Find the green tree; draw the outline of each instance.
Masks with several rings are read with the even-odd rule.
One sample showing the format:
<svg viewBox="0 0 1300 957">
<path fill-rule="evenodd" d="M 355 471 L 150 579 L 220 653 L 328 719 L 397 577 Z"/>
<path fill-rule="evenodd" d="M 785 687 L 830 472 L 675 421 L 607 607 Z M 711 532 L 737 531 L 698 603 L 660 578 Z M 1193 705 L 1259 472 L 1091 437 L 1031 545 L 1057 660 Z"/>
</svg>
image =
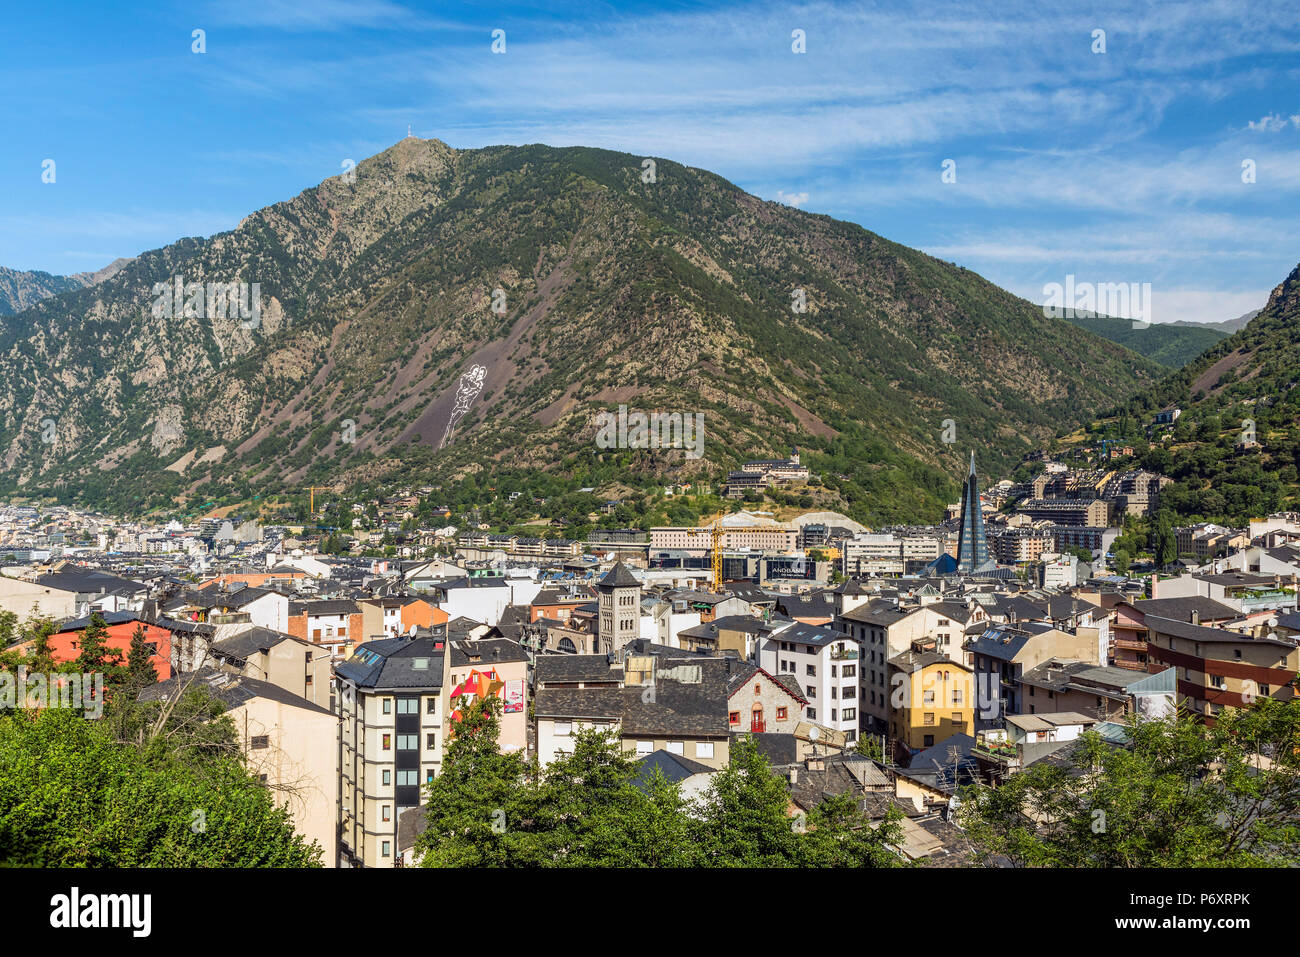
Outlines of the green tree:
<svg viewBox="0 0 1300 957">
<path fill-rule="evenodd" d="M 1116 573 L 1120 575 L 1127 575 L 1131 564 L 1131 559 L 1129 553 L 1121 549 L 1113 551 L 1113 562 Z"/>
<path fill-rule="evenodd" d="M 319 867 L 321 849 L 297 836 L 287 809 L 276 805 L 266 787 L 250 775 L 237 757 L 223 756 L 199 760 L 192 755 L 185 761 L 155 761 L 139 748 L 114 739 L 105 721 L 88 721 L 77 710 L 50 708 L 37 712 L 22 711 L 0 716 L 0 865 L 38 867 Z"/>
<path fill-rule="evenodd" d="M 520 752 L 502 754 L 498 749 L 500 699 L 477 699 L 464 707 L 447 749 L 440 774 L 427 786 L 426 830 L 417 839 L 415 849 L 424 867 L 507 866 L 534 866 L 555 861 L 544 853 L 535 834 L 540 809 L 535 776 Z"/>
<path fill-rule="evenodd" d="M 959 819 L 984 861 L 1035 867 L 1154 867 L 1295 866 L 1300 860 L 1300 701 L 1261 700 L 1254 709 L 1223 712 L 1212 729 L 1188 714 L 1161 720 L 1129 721 L 1129 746 L 1113 746 L 1095 732 L 1086 732 L 1066 767 L 1038 762 L 995 788 L 977 785 L 964 791 Z"/>
<path fill-rule="evenodd" d="M 145 641 L 146 635 L 143 623 L 138 623 L 133 633 L 128 651 L 126 682 L 135 692 L 158 682 L 158 676 Z"/>
</svg>

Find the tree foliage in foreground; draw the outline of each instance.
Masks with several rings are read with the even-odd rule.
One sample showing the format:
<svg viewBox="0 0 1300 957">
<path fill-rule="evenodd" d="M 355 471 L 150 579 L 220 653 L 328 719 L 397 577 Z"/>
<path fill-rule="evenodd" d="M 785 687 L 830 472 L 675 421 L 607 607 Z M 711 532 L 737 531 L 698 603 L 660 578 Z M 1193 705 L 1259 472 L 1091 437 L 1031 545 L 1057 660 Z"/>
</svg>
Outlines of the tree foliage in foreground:
<svg viewBox="0 0 1300 957">
<path fill-rule="evenodd" d="M 1038 762 L 995 788 L 978 785 L 965 791 L 958 817 L 985 863 L 1029 867 L 1225 867 L 1294 866 L 1300 862 L 1300 700 L 1285 702 L 1264 698 L 1251 709 L 1224 711 L 1212 729 L 1190 716 L 1130 723 L 1131 747 L 1110 746 L 1096 732 L 1086 732 L 1067 766 Z"/>
<path fill-rule="evenodd" d="M 428 787 L 427 827 L 415 846 L 423 866 L 584 867 L 834 867 L 899 866 L 902 862 L 887 846 L 901 838 L 896 816 L 876 827 L 848 796 L 828 800 L 806 817 L 792 816 L 787 788 L 749 738 L 732 743 L 730 765 L 717 773 L 699 799 L 690 799 L 657 772 L 637 787 L 639 767 L 611 733 L 590 729 L 575 733 L 573 751 L 542 769 L 519 754 L 497 752 L 499 700 L 492 698 L 469 705 L 448 748 L 441 773 Z"/>
<path fill-rule="evenodd" d="M 229 719 L 218 717 L 222 707 L 209 696 L 194 691 L 163 715 L 161 704 L 138 702 L 123 693 L 111 701 L 102 718 L 89 721 L 80 710 L 57 708 L 0 713 L 0 866 L 71 867 L 190 867 L 319 866 L 321 850 L 295 833 L 289 812 L 273 800 L 272 793 L 244 767 Z"/>
</svg>

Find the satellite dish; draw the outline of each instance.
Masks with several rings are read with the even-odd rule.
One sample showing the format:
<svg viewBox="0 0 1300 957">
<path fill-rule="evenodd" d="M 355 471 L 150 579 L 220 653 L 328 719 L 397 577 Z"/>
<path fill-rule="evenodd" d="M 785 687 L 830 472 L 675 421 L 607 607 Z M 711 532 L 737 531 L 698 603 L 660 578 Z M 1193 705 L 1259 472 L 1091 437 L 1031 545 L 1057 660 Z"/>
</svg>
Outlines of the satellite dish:
<svg viewBox="0 0 1300 957">
<path fill-rule="evenodd" d="M 818 740 L 819 736 L 819 729 L 815 726 L 810 729 L 809 734 L 809 739 L 813 741 Z"/>
<path fill-rule="evenodd" d="M 1267 623 L 1270 628 L 1275 628 L 1279 625 L 1279 621 L 1277 617 L 1270 617 Z"/>
<path fill-rule="evenodd" d="M 408 635 L 413 636 L 416 634 L 417 625 L 413 623 L 410 627 L 408 631 Z"/>
</svg>

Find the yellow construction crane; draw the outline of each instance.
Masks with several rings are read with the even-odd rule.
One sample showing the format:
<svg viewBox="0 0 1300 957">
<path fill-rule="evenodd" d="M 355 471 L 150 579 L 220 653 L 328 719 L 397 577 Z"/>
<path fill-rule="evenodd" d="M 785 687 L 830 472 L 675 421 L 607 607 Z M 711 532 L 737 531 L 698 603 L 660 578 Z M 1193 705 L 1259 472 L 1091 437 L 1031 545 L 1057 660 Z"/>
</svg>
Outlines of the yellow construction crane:
<svg viewBox="0 0 1300 957">
<path fill-rule="evenodd" d="M 775 531 L 779 526 L 756 525 L 736 526 L 722 526 L 720 517 L 707 528 L 711 535 L 712 577 L 712 588 L 715 593 L 721 592 L 722 580 L 722 553 L 721 540 L 724 532 Z"/>
<path fill-rule="evenodd" d="M 332 487 L 307 487 L 309 494 L 309 519 L 315 514 L 314 504 L 314 495 L 315 491 L 333 491 Z"/>
</svg>

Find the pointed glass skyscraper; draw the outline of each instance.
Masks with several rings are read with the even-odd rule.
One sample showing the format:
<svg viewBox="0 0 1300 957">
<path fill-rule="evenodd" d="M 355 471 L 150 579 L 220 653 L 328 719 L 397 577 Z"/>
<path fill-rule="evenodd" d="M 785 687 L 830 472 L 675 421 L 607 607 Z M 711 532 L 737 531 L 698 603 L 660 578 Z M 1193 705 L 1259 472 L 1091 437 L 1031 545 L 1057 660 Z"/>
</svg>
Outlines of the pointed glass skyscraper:
<svg viewBox="0 0 1300 957">
<path fill-rule="evenodd" d="M 990 559 L 974 461 L 974 452 L 972 451 L 968 476 L 964 485 L 957 556 L 958 570 L 965 573 L 983 572 L 996 568 L 996 563 Z"/>
</svg>

